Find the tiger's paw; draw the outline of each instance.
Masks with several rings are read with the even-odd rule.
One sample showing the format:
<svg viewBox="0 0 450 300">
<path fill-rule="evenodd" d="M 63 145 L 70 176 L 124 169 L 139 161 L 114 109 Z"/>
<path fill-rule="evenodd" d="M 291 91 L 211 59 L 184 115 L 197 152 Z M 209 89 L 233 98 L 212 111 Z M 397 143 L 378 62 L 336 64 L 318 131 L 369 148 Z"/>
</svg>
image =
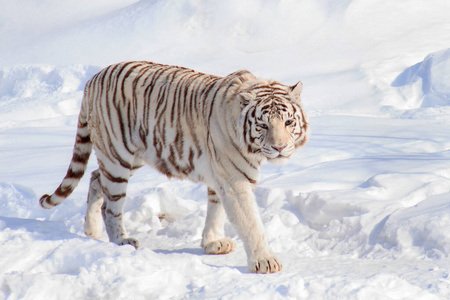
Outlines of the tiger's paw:
<svg viewBox="0 0 450 300">
<path fill-rule="evenodd" d="M 97 240 L 100 239 L 103 228 L 103 223 L 101 219 L 99 219 L 85 217 L 85 222 L 84 227 L 86 236 Z M 101 218 L 101 214 L 100 217 Z"/>
<path fill-rule="evenodd" d="M 119 245 L 131 245 L 138 249 L 140 248 L 140 244 L 138 240 L 136 238 L 128 237 L 129 238 L 124 238 L 116 243 Z"/>
<path fill-rule="evenodd" d="M 209 242 L 205 247 L 204 245 L 205 253 L 210 254 L 226 254 L 231 252 L 235 250 L 236 246 L 235 242 L 229 238 L 225 237 L 215 241 Z"/>
<path fill-rule="evenodd" d="M 282 265 L 275 256 L 271 256 L 273 257 L 263 258 L 259 258 L 249 263 L 249 271 L 252 273 L 266 274 L 278 272 L 282 270 Z"/>
</svg>

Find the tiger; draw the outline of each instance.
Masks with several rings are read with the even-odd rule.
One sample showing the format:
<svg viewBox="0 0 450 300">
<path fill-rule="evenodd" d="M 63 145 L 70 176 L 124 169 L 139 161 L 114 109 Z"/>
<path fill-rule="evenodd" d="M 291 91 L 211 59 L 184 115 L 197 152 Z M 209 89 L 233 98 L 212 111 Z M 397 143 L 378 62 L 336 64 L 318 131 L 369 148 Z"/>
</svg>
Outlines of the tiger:
<svg viewBox="0 0 450 300">
<path fill-rule="evenodd" d="M 282 270 L 282 265 L 268 244 L 254 194 L 262 162 L 284 163 L 296 150 L 307 142 L 309 135 L 309 124 L 300 99 L 303 86 L 301 81 L 292 86 L 284 85 L 274 80 L 257 78 L 248 70 L 241 70 L 224 77 L 206 74 L 182 67 L 142 61 L 130 61 L 111 65 L 97 73 L 86 83 L 78 120 L 76 138 L 71 161 L 64 179 L 52 195 L 45 194 L 39 199 L 41 207 L 48 209 L 60 205 L 73 191 L 86 171 L 88 160 L 94 148 L 99 168 L 92 172 L 89 187 L 84 228 L 87 236 L 99 239 L 103 229 L 103 223 L 110 241 L 119 245 L 131 245 L 138 249 L 140 245 L 138 240 L 128 235 L 123 223 L 123 212 L 128 182 L 135 172 L 144 165 L 149 165 L 169 178 L 187 179 L 207 185 L 207 212 L 201 243 L 206 254 L 225 254 L 235 250 L 235 242 L 224 235 L 224 224 L 227 217 L 235 229 L 245 248 L 249 270 L 253 273 L 273 273 Z"/>
</svg>

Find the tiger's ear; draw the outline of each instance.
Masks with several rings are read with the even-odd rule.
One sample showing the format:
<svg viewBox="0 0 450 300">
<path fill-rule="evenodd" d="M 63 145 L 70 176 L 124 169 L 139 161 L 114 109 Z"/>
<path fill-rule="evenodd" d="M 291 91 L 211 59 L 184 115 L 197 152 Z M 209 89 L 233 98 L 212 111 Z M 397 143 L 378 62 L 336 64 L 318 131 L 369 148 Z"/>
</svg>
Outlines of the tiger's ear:
<svg viewBox="0 0 450 300">
<path fill-rule="evenodd" d="M 256 98 L 255 94 L 249 91 L 245 91 L 247 92 L 243 92 L 239 93 L 240 103 L 240 104 L 242 108 L 248 105 L 252 101 Z"/>
<path fill-rule="evenodd" d="M 301 93 L 303 90 L 303 83 L 300 81 L 295 84 L 296 85 L 290 86 L 290 90 L 293 95 L 297 97 L 299 97 Z"/>
</svg>

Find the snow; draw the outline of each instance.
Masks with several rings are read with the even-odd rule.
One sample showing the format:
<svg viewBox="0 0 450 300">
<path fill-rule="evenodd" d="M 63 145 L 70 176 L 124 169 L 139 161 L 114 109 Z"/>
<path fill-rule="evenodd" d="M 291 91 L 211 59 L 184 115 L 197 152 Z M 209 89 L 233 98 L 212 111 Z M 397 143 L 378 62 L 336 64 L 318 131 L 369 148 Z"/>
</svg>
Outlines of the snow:
<svg viewBox="0 0 450 300">
<path fill-rule="evenodd" d="M 448 71 L 450 67 L 450 49 L 446 49 L 438 52 L 427 55 L 423 61 L 415 65 L 408 68 L 399 75 L 392 84 L 395 87 L 408 87 L 416 85 L 420 88 L 416 95 L 415 99 L 412 97 L 415 103 L 418 103 L 417 107 L 412 107 L 410 108 L 424 107 L 447 106 L 450 104 L 450 87 L 448 83 L 450 82 L 450 75 Z"/>
<path fill-rule="evenodd" d="M 299 0 L 268 1 L 142 0 L 112 1 L 0 0 L 0 250 L 0 299 L 430 299 L 450 299 L 450 130 L 450 53 L 448 43 L 450 39 L 449 2 L 440 0 L 364 1 Z M 301 79 L 304 84 L 303 101 L 310 118 L 312 132 L 310 141 L 283 166 L 264 165 L 255 193 L 269 242 L 283 264 L 283 272 L 269 275 L 248 274 L 243 246 L 231 225 L 226 223 L 225 233 L 238 243 L 236 252 L 219 256 L 205 255 L 199 245 L 206 212 L 206 187 L 185 181 L 169 180 L 150 168 L 141 169 L 130 182 L 124 216 L 129 234 L 141 240 L 142 249 L 108 243 L 105 232 L 99 242 L 85 237 L 83 226 L 89 177 L 85 176 L 76 190 L 63 204 L 49 211 L 39 208 L 38 199 L 42 194 L 52 192 L 63 178 L 70 160 L 84 83 L 101 68 L 119 61 L 141 59 L 183 66 L 218 75 L 226 75 L 238 69 L 248 69 L 259 76 L 273 78 L 290 85 Z M 97 167 L 93 157 L 88 168 L 89 173 Z"/>
</svg>

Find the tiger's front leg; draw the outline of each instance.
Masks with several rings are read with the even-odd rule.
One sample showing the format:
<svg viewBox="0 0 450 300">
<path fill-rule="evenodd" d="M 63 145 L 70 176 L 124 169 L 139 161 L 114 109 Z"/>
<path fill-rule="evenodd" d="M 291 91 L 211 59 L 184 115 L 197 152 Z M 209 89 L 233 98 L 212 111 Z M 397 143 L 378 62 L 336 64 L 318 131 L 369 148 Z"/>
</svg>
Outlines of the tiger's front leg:
<svg viewBox="0 0 450 300">
<path fill-rule="evenodd" d="M 219 197 L 213 189 L 208 188 L 208 196 L 207 213 L 205 225 L 202 236 L 202 240 L 201 245 L 205 250 L 206 254 L 226 254 L 235 250 L 236 246 L 233 240 L 224 236 L 224 232 L 225 212 L 222 204 Z"/>
<path fill-rule="evenodd" d="M 274 273 L 282 270 L 282 266 L 267 243 L 261 218 L 260 217 L 250 182 L 239 181 L 229 185 L 223 185 L 222 194 L 223 204 L 228 218 L 234 226 L 243 242 L 247 255 L 249 270 L 253 273 Z"/>
</svg>

